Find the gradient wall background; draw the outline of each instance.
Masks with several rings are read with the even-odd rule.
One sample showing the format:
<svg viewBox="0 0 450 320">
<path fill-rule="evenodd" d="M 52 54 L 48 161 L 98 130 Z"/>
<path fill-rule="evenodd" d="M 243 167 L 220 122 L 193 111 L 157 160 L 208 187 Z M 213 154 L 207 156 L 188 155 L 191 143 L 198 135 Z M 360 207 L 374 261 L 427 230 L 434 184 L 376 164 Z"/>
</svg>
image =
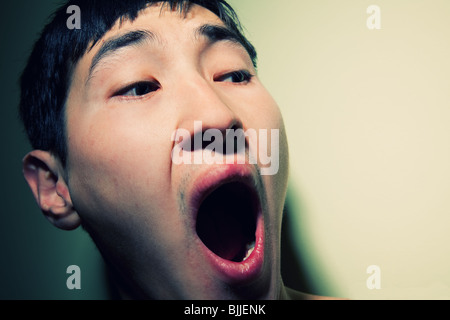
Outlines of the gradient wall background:
<svg viewBox="0 0 450 320">
<path fill-rule="evenodd" d="M 279 104 L 285 118 L 291 154 L 291 178 L 283 248 L 295 254 L 283 256 L 283 271 L 288 284 L 317 294 L 341 296 L 358 299 L 450 299 L 450 293 L 450 63 L 450 3 L 445 0 L 278 0 L 229 0 L 240 16 L 249 38 L 259 51 L 259 76 Z M 32 44 L 57 1 L 25 1 L 5 5 L 1 13 L 1 131 L 3 139 L 2 162 L 0 243 L 0 299 L 106 299 L 111 297 L 100 255 L 82 229 L 70 232 L 60 231 L 49 224 L 41 214 L 21 174 L 21 160 L 29 148 L 16 117 L 18 97 L 17 78 Z M 82 290 L 71 291 L 66 288 L 66 267 L 72 264 L 80 265 L 82 275 Z M 381 10 L 381 30 L 369 30 L 366 25 L 369 5 L 378 5 Z M 366 268 L 372 265 L 380 266 L 381 273 L 381 289 L 368 289 Z"/>
</svg>

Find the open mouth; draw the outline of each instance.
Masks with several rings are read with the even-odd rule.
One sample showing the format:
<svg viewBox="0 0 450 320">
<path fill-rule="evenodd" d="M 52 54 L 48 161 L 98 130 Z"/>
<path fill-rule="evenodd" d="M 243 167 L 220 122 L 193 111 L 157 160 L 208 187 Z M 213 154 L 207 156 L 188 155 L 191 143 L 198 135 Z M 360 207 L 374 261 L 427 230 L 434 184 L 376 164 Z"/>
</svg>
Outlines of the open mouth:
<svg viewBox="0 0 450 320">
<path fill-rule="evenodd" d="M 233 181 L 221 185 L 208 194 L 200 204 L 197 216 L 196 225 L 196 231 L 198 236 L 206 247 L 216 255 L 223 259 L 234 262 L 241 262 L 246 260 L 250 256 L 253 251 L 255 246 L 257 223 L 257 216 L 259 209 L 259 200 L 254 190 L 246 183 L 239 181 Z"/>
</svg>

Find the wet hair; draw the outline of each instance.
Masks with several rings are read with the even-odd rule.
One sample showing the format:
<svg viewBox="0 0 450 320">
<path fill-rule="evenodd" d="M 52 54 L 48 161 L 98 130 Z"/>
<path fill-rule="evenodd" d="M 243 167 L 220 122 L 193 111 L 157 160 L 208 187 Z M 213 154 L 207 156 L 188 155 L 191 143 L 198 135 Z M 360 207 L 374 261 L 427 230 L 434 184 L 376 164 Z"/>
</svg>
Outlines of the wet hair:
<svg viewBox="0 0 450 320">
<path fill-rule="evenodd" d="M 116 22 L 131 21 L 137 18 L 141 10 L 154 3 L 164 3 L 173 10 L 178 10 L 182 13 L 187 12 L 192 4 L 197 4 L 209 10 L 219 17 L 228 29 L 233 32 L 247 51 L 255 66 L 257 57 L 255 49 L 243 34 L 239 20 L 233 8 L 224 0 L 76 0 L 69 0 L 54 12 L 35 44 L 20 79 L 21 94 L 19 112 L 29 140 L 33 149 L 49 151 L 60 159 L 62 165 L 66 166 L 67 148 L 65 106 L 73 71 L 78 61 L 113 27 Z M 68 9 L 72 5 L 80 7 L 81 17 L 80 29 L 68 29 L 67 22 L 69 16 Z"/>
</svg>

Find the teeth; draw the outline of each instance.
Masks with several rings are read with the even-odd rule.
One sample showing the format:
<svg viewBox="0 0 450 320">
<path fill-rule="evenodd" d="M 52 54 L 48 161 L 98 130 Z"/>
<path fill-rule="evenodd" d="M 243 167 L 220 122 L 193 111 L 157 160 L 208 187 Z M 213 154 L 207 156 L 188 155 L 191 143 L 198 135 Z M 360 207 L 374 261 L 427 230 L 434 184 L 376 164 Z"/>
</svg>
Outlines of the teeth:
<svg viewBox="0 0 450 320">
<path fill-rule="evenodd" d="M 253 251 L 255 246 L 255 242 L 254 241 L 252 242 L 247 244 L 246 247 L 247 252 L 243 260 L 244 261 L 250 256 Z"/>
</svg>

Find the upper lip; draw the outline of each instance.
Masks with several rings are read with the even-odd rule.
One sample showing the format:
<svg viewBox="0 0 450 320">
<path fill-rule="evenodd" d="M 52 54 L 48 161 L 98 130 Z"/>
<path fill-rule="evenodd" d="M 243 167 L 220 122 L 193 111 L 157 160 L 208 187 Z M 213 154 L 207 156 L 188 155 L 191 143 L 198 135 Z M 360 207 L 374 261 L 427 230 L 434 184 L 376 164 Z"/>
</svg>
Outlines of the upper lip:
<svg viewBox="0 0 450 320">
<path fill-rule="evenodd" d="M 253 279 L 259 274 L 262 268 L 264 257 L 264 232 L 262 208 L 262 184 L 258 177 L 258 172 L 254 166 L 247 164 L 238 165 L 234 164 L 228 165 L 219 165 L 209 166 L 200 172 L 192 181 L 188 190 L 188 204 L 193 227 L 195 231 L 198 214 L 201 205 L 206 198 L 213 192 L 222 186 L 232 182 L 238 182 L 244 184 L 248 187 L 257 206 L 254 219 L 256 227 L 255 234 L 255 248 L 250 256 L 242 262 L 235 262 L 221 258 L 206 247 L 197 236 L 197 241 L 207 259 L 215 266 L 217 271 L 228 280 L 240 281 Z"/>
<path fill-rule="evenodd" d="M 189 206 L 192 212 L 192 217 L 196 220 L 199 208 L 204 199 L 215 190 L 224 185 L 231 182 L 242 182 L 257 192 L 259 197 L 259 189 L 260 187 L 254 176 L 253 170 L 247 165 L 220 165 L 222 166 L 217 166 L 201 174 L 199 174 L 197 178 L 193 180 L 191 192 L 190 193 Z"/>
</svg>

